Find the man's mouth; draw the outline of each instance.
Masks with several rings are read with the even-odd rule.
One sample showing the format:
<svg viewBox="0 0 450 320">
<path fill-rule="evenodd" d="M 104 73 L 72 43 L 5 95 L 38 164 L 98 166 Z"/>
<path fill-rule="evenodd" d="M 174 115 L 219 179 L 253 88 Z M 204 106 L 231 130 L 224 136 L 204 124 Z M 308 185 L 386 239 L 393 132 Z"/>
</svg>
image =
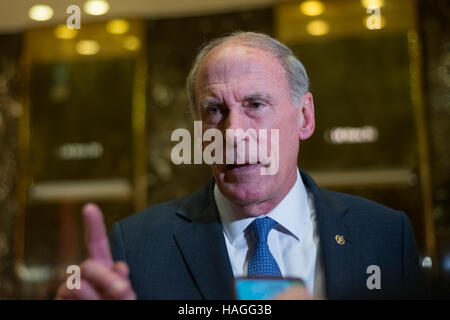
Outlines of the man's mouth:
<svg viewBox="0 0 450 320">
<path fill-rule="evenodd" d="M 258 163 L 249 164 L 251 163 L 240 164 L 227 164 L 226 166 L 227 170 L 231 170 L 235 169 L 251 167 L 252 166 L 258 165 L 261 163 L 258 162 Z"/>
</svg>

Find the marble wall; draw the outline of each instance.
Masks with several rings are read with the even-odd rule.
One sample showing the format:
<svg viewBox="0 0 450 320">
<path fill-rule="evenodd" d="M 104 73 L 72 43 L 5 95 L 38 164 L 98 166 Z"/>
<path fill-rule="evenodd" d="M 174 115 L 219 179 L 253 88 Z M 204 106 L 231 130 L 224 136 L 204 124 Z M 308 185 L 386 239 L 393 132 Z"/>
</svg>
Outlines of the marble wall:
<svg viewBox="0 0 450 320">
<path fill-rule="evenodd" d="M 6 36 L 0 36 L 0 299 L 15 297 L 17 293 L 15 289 L 15 279 L 13 267 L 14 256 L 13 255 L 14 231 L 16 214 L 18 208 L 15 191 L 18 166 L 18 119 L 22 112 L 22 107 L 19 93 L 20 73 L 19 68 L 21 48 L 21 35 L 8 35 Z"/>
</svg>

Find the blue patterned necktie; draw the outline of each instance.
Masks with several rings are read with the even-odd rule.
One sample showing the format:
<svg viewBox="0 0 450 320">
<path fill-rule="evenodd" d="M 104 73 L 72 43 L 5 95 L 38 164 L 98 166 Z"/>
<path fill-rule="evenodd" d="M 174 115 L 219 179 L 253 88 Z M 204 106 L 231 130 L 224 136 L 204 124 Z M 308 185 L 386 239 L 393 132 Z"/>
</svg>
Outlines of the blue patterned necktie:
<svg viewBox="0 0 450 320">
<path fill-rule="evenodd" d="M 248 277 L 281 277 L 282 275 L 279 266 L 271 253 L 267 242 L 269 231 L 278 223 L 269 217 L 255 219 L 250 225 L 250 229 L 253 233 L 255 242 L 253 250 L 248 263 Z"/>
</svg>

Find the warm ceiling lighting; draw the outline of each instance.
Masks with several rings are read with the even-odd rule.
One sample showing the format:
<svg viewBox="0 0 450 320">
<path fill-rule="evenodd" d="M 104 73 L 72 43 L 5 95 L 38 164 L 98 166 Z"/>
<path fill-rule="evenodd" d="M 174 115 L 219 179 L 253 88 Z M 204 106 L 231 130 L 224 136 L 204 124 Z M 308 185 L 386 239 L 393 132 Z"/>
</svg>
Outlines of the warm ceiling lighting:
<svg viewBox="0 0 450 320">
<path fill-rule="evenodd" d="M 385 24 L 385 20 L 384 16 L 380 15 L 378 17 L 373 15 L 371 15 L 364 18 L 363 23 L 366 28 L 370 30 L 378 30 L 384 28 Z"/>
<path fill-rule="evenodd" d="M 129 29 L 130 25 L 129 24 L 126 20 L 120 19 L 115 19 L 117 20 L 112 20 L 107 23 L 106 25 L 106 29 L 109 33 L 114 34 L 122 34 L 126 33 Z"/>
<path fill-rule="evenodd" d="M 329 31 L 329 25 L 326 21 L 322 20 L 314 20 L 307 24 L 306 28 L 308 33 L 314 36 L 319 36 L 327 34 Z"/>
<path fill-rule="evenodd" d="M 29 13 L 29 17 L 34 20 L 39 21 L 45 21 L 51 19 L 53 15 L 53 10 L 50 6 L 44 5 L 35 5 L 30 8 Z"/>
<path fill-rule="evenodd" d="M 130 36 L 126 36 L 123 42 L 123 45 L 127 50 L 134 51 L 138 50 L 141 46 L 141 42 L 139 38 L 133 35 L 128 35 Z"/>
<path fill-rule="evenodd" d="M 78 33 L 78 30 L 76 29 L 70 29 L 65 25 L 58 25 L 54 30 L 54 34 L 57 38 L 62 39 L 72 39 L 76 37 Z"/>
<path fill-rule="evenodd" d="M 109 4 L 107 1 L 103 0 L 88 0 L 84 5 L 84 11 L 87 13 L 91 15 L 102 15 L 109 11 Z"/>
<path fill-rule="evenodd" d="M 308 16 L 316 16 L 320 15 L 324 12 L 325 8 L 324 4 L 320 1 L 304 1 L 299 6 L 302 13 Z"/>
<path fill-rule="evenodd" d="M 98 42 L 94 40 L 80 40 L 76 45 L 76 50 L 79 54 L 84 55 L 92 55 L 96 54 L 99 50 L 100 46 Z"/>
<path fill-rule="evenodd" d="M 384 6 L 384 0 L 361 0 L 361 5 L 365 8 L 373 9 L 374 8 L 380 8 Z"/>
</svg>

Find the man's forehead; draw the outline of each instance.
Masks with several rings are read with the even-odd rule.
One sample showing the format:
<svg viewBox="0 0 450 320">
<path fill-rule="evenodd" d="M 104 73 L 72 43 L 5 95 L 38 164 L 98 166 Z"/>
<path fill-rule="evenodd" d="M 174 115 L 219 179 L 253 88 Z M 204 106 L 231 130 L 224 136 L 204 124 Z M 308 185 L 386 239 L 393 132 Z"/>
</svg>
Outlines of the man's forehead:
<svg viewBox="0 0 450 320">
<path fill-rule="evenodd" d="M 267 54 L 269 51 L 265 50 L 241 43 L 229 41 L 219 45 L 213 49 L 206 55 L 204 60 L 213 56 L 221 56 L 229 54 L 233 55 L 236 54 L 246 54 L 248 55 L 256 53 L 262 53 Z"/>
<path fill-rule="evenodd" d="M 251 47 L 235 43 L 225 43 L 212 50 L 203 60 L 199 67 L 196 77 L 197 88 L 202 87 L 207 83 L 212 84 L 216 81 L 221 82 L 225 77 L 228 82 L 233 82 L 235 77 L 242 77 L 250 79 L 256 77 L 266 76 L 271 77 L 284 77 L 284 70 L 278 60 L 265 50 Z"/>
<path fill-rule="evenodd" d="M 247 66 L 250 71 L 257 66 L 270 69 L 282 69 L 282 67 L 278 60 L 266 50 L 248 46 L 238 43 L 231 42 L 222 44 L 210 51 L 204 58 L 199 67 L 198 75 L 207 71 L 211 71 L 215 69 L 226 68 L 231 66 L 240 62 L 244 62 L 244 65 L 238 66 L 241 68 Z"/>
</svg>

